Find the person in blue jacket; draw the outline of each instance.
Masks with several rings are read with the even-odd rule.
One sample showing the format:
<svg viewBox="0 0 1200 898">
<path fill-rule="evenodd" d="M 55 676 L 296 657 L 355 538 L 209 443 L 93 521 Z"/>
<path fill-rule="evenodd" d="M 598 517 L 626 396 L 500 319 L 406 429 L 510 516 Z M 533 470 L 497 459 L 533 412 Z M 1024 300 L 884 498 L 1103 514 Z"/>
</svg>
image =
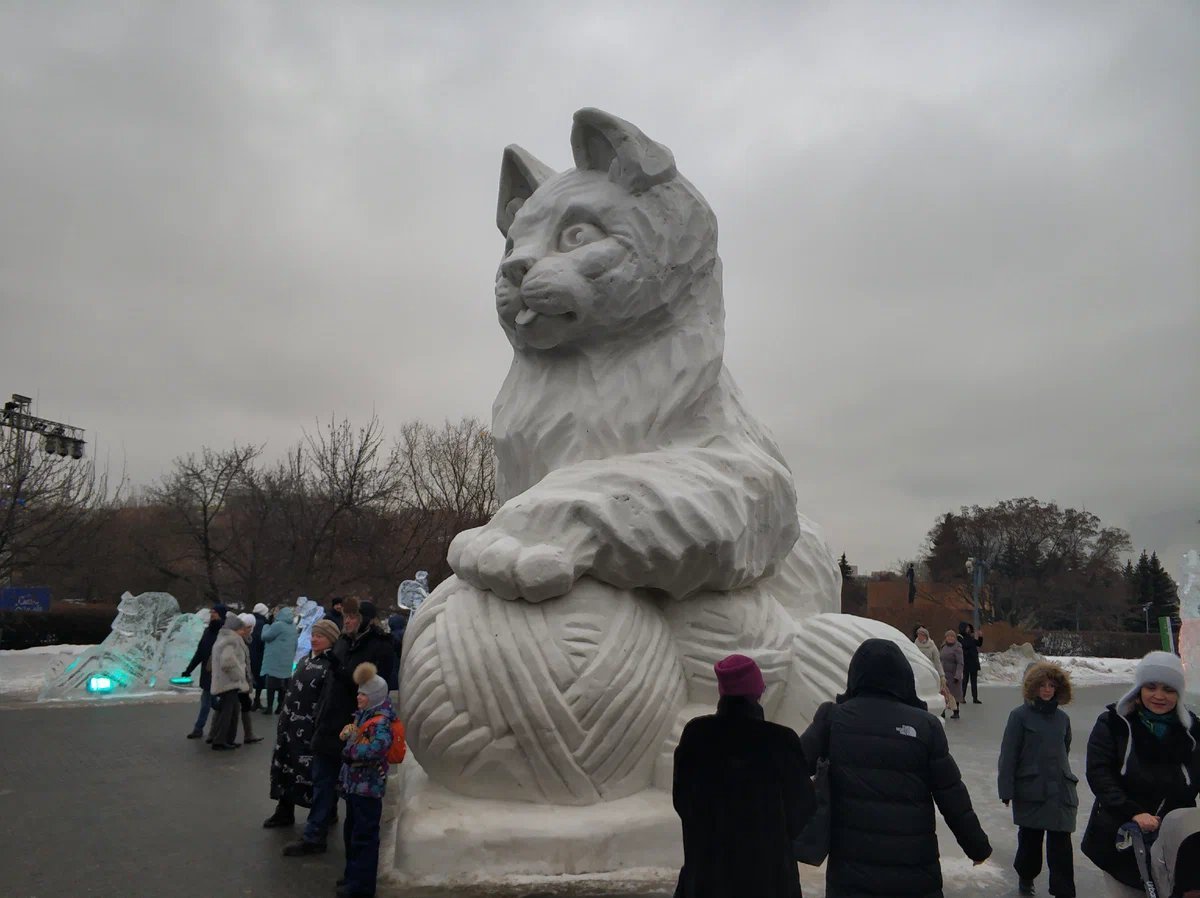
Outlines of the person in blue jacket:
<svg viewBox="0 0 1200 898">
<path fill-rule="evenodd" d="M 260 673 L 266 678 L 267 698 L 263 714 L 280 713 L 291 675 L 299 634 L 293 622 L 293 609 L 286 606 L 279 609 L 274 621 L 264 628 L 262 635 L 264 650 Z"/>
</svg>

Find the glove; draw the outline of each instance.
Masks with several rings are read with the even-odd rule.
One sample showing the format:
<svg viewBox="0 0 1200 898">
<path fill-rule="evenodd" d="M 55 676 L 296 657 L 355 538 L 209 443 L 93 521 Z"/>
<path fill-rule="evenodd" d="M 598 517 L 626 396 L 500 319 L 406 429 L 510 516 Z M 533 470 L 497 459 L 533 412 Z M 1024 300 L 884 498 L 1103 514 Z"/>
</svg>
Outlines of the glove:
<svg viewBox="0 0 1200 898">
<path fill-rule="evenodd" d="M 1010 803 L 1010 800 L 1003 800 L 1003 803 L 1005 807 L 1009 807 Z"/>
</svg>

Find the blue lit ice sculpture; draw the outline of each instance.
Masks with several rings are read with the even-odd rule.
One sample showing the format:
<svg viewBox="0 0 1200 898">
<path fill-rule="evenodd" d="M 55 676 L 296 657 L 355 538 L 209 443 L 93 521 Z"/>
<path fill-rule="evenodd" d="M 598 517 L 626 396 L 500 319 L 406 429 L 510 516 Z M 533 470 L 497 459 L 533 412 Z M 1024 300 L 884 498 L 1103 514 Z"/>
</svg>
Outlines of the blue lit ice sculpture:
<svg viewBox="0 0 1200 898">
<path fill-rule="evenodd" d="M 171 690 L 170 678 L 184 668 L 191 657 L 205 625 L 205 618 L 197 614 L 181 614 L 176 599 L 168 593 L 150 592 L 134 596 L 127 592 L 122 597 L 109 635 L 101 644 L 86 649 L 64 667 L 52 669 L 38 700 L 73 699 L 139 694 Z"/>
</svg>

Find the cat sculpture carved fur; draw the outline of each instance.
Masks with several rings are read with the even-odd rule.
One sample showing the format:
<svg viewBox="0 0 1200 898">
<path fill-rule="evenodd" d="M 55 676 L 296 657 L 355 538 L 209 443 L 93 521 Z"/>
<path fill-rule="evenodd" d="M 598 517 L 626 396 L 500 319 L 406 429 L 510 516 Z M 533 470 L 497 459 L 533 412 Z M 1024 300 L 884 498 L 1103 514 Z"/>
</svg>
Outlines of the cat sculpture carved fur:
<svg viewBox="0 0 1200 898">
<path fill-rule="evenodd" d="M 757 658 L 768 684 L 767 713 L 801 726 L 822 698 L 806 685 L 817 674 L 800 657 L 806 620 L 839 618 L 840 573 L 816 526 L 798 513 L 792 475 L 773 439 L 749 412 L 723 361 L 724 315 L 716 217 L 701 195 L 677 170 L 672 153 L 630 124 L 597 109 L 576 112 L 571 138 L 575 167 L 559 174 L 514 145 L 504 150 L 496 223 L 507 241 L 494 288 L 499 321 L 514 350 L 513 363 L 492 410 L 500 509 L 486 525 L 458 534 L 448 553 L 455 576 L 437 588 L 406 633 L 403 711 L 413 753 L 436 781 L 467 795 L 581 805 L 626 795 L 662 781 L 662 767 L 689 707 L 716 699 L 712 662 L 736 650 Z M 823 662 L 835 690 L 856 644 L 851 639 Z M 814 640 L 815 658 L 838 639 Z"/>
</svg>

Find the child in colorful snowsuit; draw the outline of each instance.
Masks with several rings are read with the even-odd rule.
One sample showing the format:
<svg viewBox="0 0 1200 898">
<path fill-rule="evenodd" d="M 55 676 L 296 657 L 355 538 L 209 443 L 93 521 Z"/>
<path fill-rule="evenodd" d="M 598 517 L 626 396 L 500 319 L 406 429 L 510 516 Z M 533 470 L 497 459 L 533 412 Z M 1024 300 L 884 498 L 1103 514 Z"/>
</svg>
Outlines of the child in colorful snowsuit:
<svg viewBox="0 0 1200 898">
<path fill-rule="evenodd" d="M 342 729 L 340 735 L 345 744 L 338 788 L 346 800 L 346 816 L 343 829 L 346 862 L 344 876 L 338 883 L 338 898 L 368 898 L 375 895 L 382 801 L 386 789 L 389 764 L 388 755 L 393 743 L 392 725 L 396 715 L 388 699 L 388 684 L 378 673 L 374 664 L 362 663 L 354 670 L 353 678 L 359 689 L 357 696 L 357 712 L 353 722 Z"/>
</svg>

